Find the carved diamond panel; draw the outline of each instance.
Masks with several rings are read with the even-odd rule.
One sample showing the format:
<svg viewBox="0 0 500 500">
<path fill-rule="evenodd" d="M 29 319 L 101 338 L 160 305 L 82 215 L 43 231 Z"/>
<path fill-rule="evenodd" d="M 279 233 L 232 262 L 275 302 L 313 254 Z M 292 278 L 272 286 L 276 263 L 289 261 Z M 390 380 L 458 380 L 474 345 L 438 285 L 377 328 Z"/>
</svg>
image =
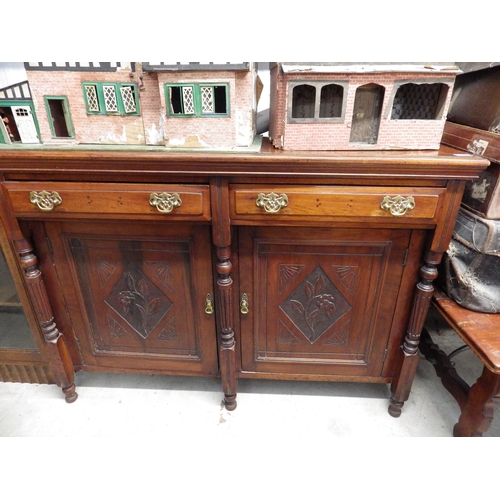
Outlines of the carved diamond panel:
<svg viewBox="0 0 500 500">
<path fill-rule="evenodd" d="M 134 329 L 145 340 L 171 306 L 172 302 L 156 287 L 152 281 L 139 270 L 130 264 L 124 271 L 120 278 L 106 299 L 106 303 Z"/>
<path fill-rule="evenodd" d="M 280 308 L 289 318 L 310 343 L 314 343 L 344 315 L 352 308 L 349 302 L 332 282 L 319 265 L 305 279 L 281 304 Z M 345 343 L 348 339 L 343 339 L 340 343 Z"/>
</svg>

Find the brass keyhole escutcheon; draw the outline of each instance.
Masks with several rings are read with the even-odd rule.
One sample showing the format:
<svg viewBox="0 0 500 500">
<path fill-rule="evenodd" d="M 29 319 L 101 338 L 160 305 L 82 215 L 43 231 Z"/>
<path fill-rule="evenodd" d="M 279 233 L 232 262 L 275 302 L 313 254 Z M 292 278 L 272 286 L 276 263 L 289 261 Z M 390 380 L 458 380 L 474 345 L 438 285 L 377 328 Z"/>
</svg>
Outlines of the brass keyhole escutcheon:
<svg viewBox="0 0 500 500">
<path fill-rule="evenodd" d="M 249 304 L 248 297 L 246 293 L 243 293 L 241 297 L 240 304 L 240 310 L 241 314 L 248 314 L 249 310 Z"/>
<path fill-rule="evenodd" d="M 56 191 L 50 192 L 43 190 L 39 192 L 34 191 L 30 192 L 30 202 L 36 205 L 40 210 L 45 211 L 51 211 L 56 206 L 62 204 L 62 199 L 60 195 Z"/>
<path fill-rule="evenodd" d="M 205 313 L 211 315 L 214 313 L 214 303 L 211 294 L 207 293 L 205 303 Z"/>
<path fill-rule="evenodd" d="M 151 193 L 150 195 L 149 202 L 151 206 L 156 207 L 159 212 L 164 213 L 168 213 L 172 212 L 174 208 L 182 206 L 182 201 L 178 193 L 170 193 L 164 192 L 162 193 Z"/>
<path fill-rule="evenodd" d="M 284 207 L 288 206 L 289 202 L 287 195 L 283 193 L 279 195 L 273 192 L 269 194 L 260 193 L 256 200 L 256 205 L 261 208 L 263 208 L 268 213 L 277 213 Z"/>
<path fill-rule="evenodd" d="M 400 195 L 394 196 L 396 197 L 385 196 L 382 201 L 380 205 L 381 209 L 389 211 L 393 216 L 397 217 L 405 215 L 409 211 L 413 210 L 416 204 L 414 198 L 410 196 L 406 198 Z"/>
</svg>

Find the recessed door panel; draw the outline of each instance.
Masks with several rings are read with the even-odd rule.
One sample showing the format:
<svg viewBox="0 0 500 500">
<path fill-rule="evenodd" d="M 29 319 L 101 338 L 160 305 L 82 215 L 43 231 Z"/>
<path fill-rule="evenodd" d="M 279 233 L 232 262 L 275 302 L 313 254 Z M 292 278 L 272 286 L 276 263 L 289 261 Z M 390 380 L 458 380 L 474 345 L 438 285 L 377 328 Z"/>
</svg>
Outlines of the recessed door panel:
<svg viewBox="0 0 500 500">
<path fill-rule="evenodd" d="M 383 230 L 379 231 L 272 228 L 242 228 L 240 240 L 240 255 L 241 291 L 247 293 L 251 314 L 241 317 L 242 349 L 242 370 L 275 373 L 379 376 L 390 331 L 394 306 L 401 280 L 404 258 L 409 239 L 410 231 Z"/>
<path fill-rule="evenodd" d="M 206 227 L 182 227 L 142 224 L 119 229 L 113 224 L 90 224 L 86 229 L 83 223 L 46 223 L 47 231 L 59 257 L 66 265 L 60 267 L 58 274 L 64 285 L 75 332 L 80 345 L 84 364 L 115 367 L 123 369 L 178 371 L 182 373 L 217 373 L 217 354 L 214 316 L 205 313 L 205 298 L 207 294 L 213 296 L 209 232 Z M 81 324 L 77 324 L 76 318 L 82 318 Z"/>
</svg>

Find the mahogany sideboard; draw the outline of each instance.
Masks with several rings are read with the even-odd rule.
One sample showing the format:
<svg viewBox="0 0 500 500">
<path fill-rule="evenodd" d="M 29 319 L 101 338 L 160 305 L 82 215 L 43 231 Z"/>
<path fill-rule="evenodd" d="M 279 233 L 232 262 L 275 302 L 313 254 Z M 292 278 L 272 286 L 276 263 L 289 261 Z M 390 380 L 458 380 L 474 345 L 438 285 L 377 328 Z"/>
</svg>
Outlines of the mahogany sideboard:
<svg viewBox="0 0 500 500">
<path fill-rule="evenodd" d="M 275 150 L 265 140 L 259 153 L 173 152 L 158 149 L 68 148 L 5 148 L 0 151 L 2 246 L 33 336 L 34 349 L 0 347 L 0 373 L 23 372 L 27 382 L 43 379 L 61 386 L 68 402 L 76 400 L 75 372 L 79 370 L 219 376 L 227 410 L 236 408 L 237 381 L 239 377 L 380 383 L 391 384 L 390 415 L 397 417 L 408 399 L 418 360 L 418 344 L 442 254 L 448 247 L 465 184 L 489 165 L 489 161 L 443 146 L 438 151 L 286 152 Z"/>
</svg>

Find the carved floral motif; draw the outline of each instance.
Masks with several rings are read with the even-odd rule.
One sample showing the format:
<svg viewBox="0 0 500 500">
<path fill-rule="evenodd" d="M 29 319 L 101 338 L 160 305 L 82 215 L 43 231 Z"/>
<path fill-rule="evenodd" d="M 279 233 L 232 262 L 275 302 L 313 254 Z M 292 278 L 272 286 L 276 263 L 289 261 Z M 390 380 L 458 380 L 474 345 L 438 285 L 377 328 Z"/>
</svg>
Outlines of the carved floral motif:
<svg viewBox="0 0 500 500">
<path fill-rule="evenodd" d="M 302 315 L 308 325 L 313 333 L 311 337 L 316 336 L 315 325 L 322 315 L 326 316 L 327 318 L 331 319 L 336 309 L 335 298 L 330 294 L 325 294 L 321 293 L 325 287 L 325 281 L 322 275 L 320 275 L 314 285 L 307 281 L 305 287 L 307 302 L 303 304 L 297 300 L 291 300 L 290 302 L 295 311 Z"/>
<path fill-rule="evenodd" d="M 316 342 L 326 331 L 330 330 L 330 337 L 332 334 L 331 327 L 352 308 L 347 299 L 332 282 L 319 266 L 306 277 L 303 282 L 296 287 L 280 306 L 283 312 L 288 316 L 295 326 L 306 338 L 311 343 Z M 347 340 L 343 333 L 341 343 Z"/>
<path fill-rule="evenodd" d="M 129 266 L 120 278 L 106 300 L 108 304 L 118 314 L 134 329 L 137 334 L 146 339 L 161 319 L 171 306 L 172 302 L 140 271 L 133 266 Z"/>
</svg>

